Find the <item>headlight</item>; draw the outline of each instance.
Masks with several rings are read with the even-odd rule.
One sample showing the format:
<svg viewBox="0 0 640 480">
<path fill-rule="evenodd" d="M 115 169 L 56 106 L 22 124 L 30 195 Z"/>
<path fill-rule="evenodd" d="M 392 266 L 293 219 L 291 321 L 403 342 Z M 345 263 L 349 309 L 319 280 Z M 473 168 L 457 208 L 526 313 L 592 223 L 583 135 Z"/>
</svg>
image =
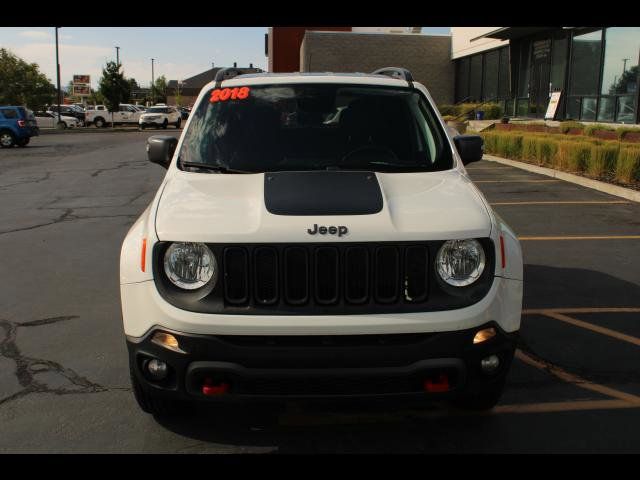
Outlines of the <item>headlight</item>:
<svg viewBox="0 0 640 480">
<path fill-rule="evenodd" d="M 190 290 L 194 290 L 199 288 L 211 281 L 215 284 L 218 276 L 218 267 L 216 259 L 213 253 L 205 244 L 199 243 L 192 243 L 178 242 L 170 245 L 164 256 L 164 270 L 166 275 L 173 284 L 183 289 Z"/>
<path fill-rule="evenodd" d="M 448 284 L 453 286 L 460 287 L 469 285 L 475 282 L 481 275 L 484 269 L 486 261 L 484 252 L 482 246 L 477 240 L 471 239 L 465 240 L 450 240 L 444 243 L 437 253 L 436 260 L 436 265 L 439 276 Z"/>
</svg>

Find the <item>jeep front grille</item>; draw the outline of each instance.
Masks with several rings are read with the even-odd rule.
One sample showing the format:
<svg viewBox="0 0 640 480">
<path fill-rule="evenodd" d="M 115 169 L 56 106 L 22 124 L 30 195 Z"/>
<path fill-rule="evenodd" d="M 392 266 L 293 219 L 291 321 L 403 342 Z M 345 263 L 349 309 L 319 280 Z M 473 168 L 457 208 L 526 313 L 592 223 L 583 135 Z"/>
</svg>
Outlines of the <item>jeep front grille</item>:
<svg viewBox="0 0 640 480">
<path fill-rule="evenodd" d="M 154 280 L 161 295 L 174 306 L 190 311 L 206 313 L 223 313 L 237 315 L 319 315 L 382 314 L 449 310 L 469 306 L 483 298 L 491 288 L 495 263 L 494 246 L 489 238 L 479 239 L 487 257 L 487 264 L 481 278 L 469 287 L 457 288 L 446 286 L 438 279 L 433 263 L 438 250 L 445 241 L 406 242 L 255 244 L 208 244 L 218 260 L 220 273 L 217 284 L 192 291 L 185 291 L 173 285 L 166 277 L 163 267 L 163 259 L 170 242 L 159 242 L 154 247 Z"/>
<path fill-rule="evenodd" d="M 249 303 L 249 298 L 258 305 L 264 306 L 282 304 L 293 306 L 315 304 L 321 306 L 328 306 L 345 304 L 358 305 L 370 303 L 388 304 L 425 302 L 428 296 L 429 276 L 429 252 L 427 246 L 413 246 L 387 245 L 379 247 L 371 246 L 297 245 L 280 247 L 262 246 L 250 248 L 232 246 L 224 248 L 223 274 L 225 302 L 232 305 L 241 305 Z"/>
</svg>

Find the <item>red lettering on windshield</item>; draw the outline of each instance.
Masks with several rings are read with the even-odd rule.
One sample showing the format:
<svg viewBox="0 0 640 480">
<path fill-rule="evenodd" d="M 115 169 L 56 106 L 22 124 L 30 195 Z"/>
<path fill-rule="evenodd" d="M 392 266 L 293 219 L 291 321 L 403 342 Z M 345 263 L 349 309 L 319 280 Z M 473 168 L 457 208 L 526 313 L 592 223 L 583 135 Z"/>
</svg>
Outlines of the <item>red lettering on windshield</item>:
<svg viewBox="0 0 640 480">
<path fill-rule="evenodd" d="M 250 91 L 250 87 L 237 87 L 232 89 L 227 88 L 221 89 L 215 89 L 211 92 L 210 103 L 215 103 L 220 101 L 237 100 L 243 100 L 249 97 Z"/>
</svg>

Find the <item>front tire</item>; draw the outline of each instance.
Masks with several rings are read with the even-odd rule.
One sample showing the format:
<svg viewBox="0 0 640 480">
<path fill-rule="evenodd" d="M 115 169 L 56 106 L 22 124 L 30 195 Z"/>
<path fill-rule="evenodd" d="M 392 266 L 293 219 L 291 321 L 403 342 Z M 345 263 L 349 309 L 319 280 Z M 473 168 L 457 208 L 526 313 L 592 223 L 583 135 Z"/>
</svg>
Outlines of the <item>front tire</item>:
<svg viewBox="0 0 640 480">
<path fill-rule="evenodd" d="M 25 147 L 29 144 L 30 140 L 30 139 L 28 136 L 27 138 L 23 138 L 17 141 L 17 145 L 20 147 Z"/>
<path fill-rule="evenodd" d="M 181 126 L 181 119 L 178 119 L 178 120 L 175 125 L 175 126 L 178 130 Z"/>
<path fill-rule="evenodd" d="M 94 123 L 97 128 L 102 128 L 106 126 L 106 123 L 104 119 L 100 117 L 99 117 L 95 119 Z"/>
<path fill-rule="evenodd" d="M 176 415 L 180 411 L 181 411 L 179 402 L 173 401 L 153 395 L 149 392 L 145 390 L 141 383 L 136 377 L 132 365 L 130 365 L 130 375 L 133 393 L 136 400 L 139 406 L 144 412 L 160 417 L 167 417 Z"/>
<path fill-rule="evenodd" d="M 8 131 L 4 131 L 0 133 L 0 147 L 5 148 L 9 148 L 13 147 L 16 142 L 14 135 L 10 132 Z"/>
<path fill-rule="evenodd" d="M 164 129 L 167 129 L 168 125 L 168 121 L 169 120 L 165 119 L 162 125 L 163 130 Z"/>
<path fill-rule="evenodd" d="M 67 124 L 65 122 L 61 121 L 57 123 L 56 128 L 62 130 L 67 129 Z"/>
</svg>

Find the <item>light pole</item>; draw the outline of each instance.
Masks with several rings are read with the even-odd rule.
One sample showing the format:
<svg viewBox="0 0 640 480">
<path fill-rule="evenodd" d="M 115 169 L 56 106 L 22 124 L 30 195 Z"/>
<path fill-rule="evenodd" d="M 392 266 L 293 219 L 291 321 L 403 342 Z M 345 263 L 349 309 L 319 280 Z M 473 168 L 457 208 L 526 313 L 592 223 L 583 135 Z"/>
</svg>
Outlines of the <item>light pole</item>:
<svg viewBox="0 0 640 480">
<path fill-rule="evenodd" d="M 154 58 L 151 58 L 152 76 L 151 89 L 152 99 L 152 103 L 155 104 L 155 99 L 154 80 Z"/>
<path fill-rule="evenodd" d="M 58 108 L 57 109 L 58 123 L 62 122 L 61 121 L 61 112 L 60 114 L 61 106 L 61 99 L 60 76 L 59 52 L 58 35 L 58 31 L 59 27 L 55 27 L 56 45 L 56 55 L 57 77 L 57 104 Z"/>
<path fill-rule="evenodd" d="M 120 66 L 119 57 L 119 51 L 120 47 L 119 46 L 115 46 L 116 50 L 117 61 L 117 65 Z"/>
<path fill-rule="evenodd" d="M 626 69 L 626 65 L 627 61 L 631 60 L 628 58 L 624 58 L 622 59 L 623 63 L 623 74 L 625 73 Z"/>
</svg>

